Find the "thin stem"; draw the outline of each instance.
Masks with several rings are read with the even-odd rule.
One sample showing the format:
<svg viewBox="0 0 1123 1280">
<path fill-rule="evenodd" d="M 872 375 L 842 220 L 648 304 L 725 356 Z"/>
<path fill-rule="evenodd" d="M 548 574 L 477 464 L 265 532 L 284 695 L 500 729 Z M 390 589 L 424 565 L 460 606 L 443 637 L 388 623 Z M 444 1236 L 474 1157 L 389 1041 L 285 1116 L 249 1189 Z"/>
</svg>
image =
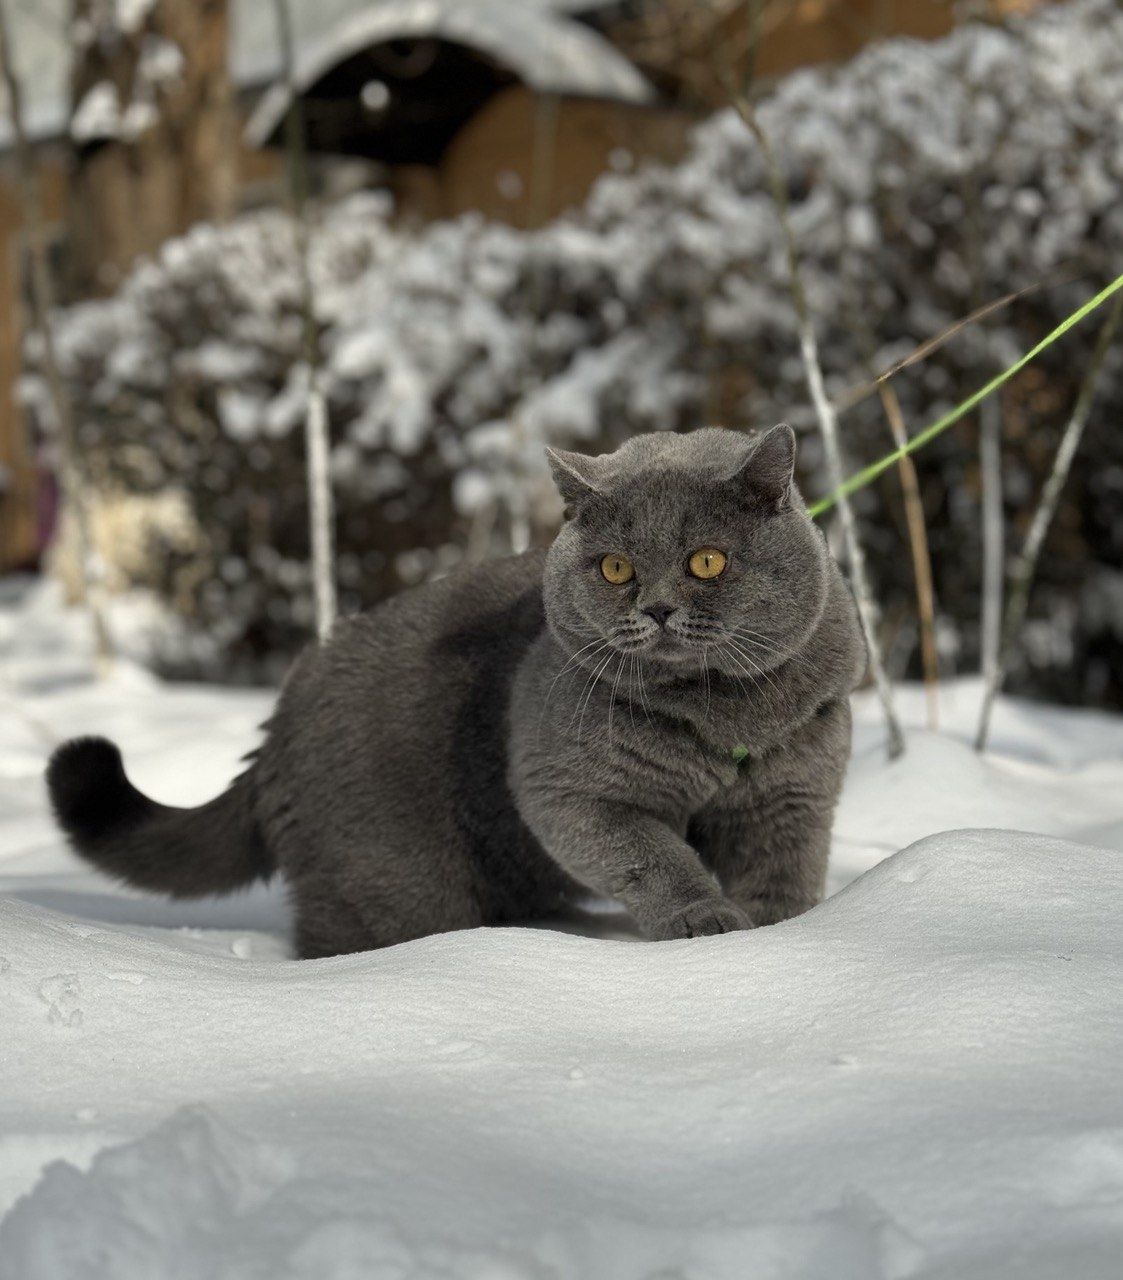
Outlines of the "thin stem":
<svg viewBox="0 0 1123 1280">
<path fill-rule="evenodd" d="M 1011 572 L 1008 599 L 998 660 L 993 677 L 986 684 L 975 745 L 977 750 L 984 750 L 988 739 L 994 701 L 1002 685 L 1014 648 L 1024 624 L 1031 587 L 1042 547 L 1056 510 L 1091 409 L 1100 373 L 1123 312 L 1123 293 L 1119 293 L 1104 322 L 1084 376 L 1023 545 Z"/>
<path fill-rule="evenodd" d="M 9 113 L 15 142 L 16 163 L 23 213 L 23 221 L 30 252 L 30 278 L 33 321 L 40 336 L 43 368 L 57 428 L 60 479 L 64 501 L 74 520 L 82 595 L 90 614 L 98 668 L 104 673 L 112 657 L 112 645 L 98 573 L 95 564 L 89 512 L 72 405 L 60 371 L 51 318 L 55 295 L 49 259 L 37 169 L 24 124 L 22 86 L 14 64 L 6 5 L 0 2 L 0 75 L 7 92 Z"/>
</svg>

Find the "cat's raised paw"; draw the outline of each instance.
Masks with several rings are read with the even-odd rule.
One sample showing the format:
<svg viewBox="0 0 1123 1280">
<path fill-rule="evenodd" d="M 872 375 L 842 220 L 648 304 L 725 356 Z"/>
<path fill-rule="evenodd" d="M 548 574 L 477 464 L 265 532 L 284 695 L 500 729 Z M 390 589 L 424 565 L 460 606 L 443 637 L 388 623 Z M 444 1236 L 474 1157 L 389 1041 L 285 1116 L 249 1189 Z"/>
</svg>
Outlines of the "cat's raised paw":
<svg viewBox="0 0 1123 1280">
<path fill-rule="evenodd" d="M 668 940 L 681 938 L 707 936 L 753 928 L 751 920 L 745 912 L 730 902 L 705 899 L 691 904 L 658 924 L 651 935 L 654 940 Z"/>
</svg>

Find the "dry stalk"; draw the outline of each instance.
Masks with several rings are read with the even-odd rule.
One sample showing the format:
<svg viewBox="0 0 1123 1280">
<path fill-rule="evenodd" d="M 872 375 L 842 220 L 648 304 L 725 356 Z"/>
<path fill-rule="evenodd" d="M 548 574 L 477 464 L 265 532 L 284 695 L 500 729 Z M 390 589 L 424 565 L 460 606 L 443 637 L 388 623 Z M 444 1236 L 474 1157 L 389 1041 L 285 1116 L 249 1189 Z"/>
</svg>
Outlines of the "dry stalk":
<svg viewBox="0 0 1123 1280">
<path fill-rule="evenodd" d="M 293 31 L 287 0 L 274 0 L 281 59 L 281 74 L 290 94 L 286 123 L 286 151 L 289 176 L 289 192 L 300 283 L 304 352 L 308 373 L 308 395 L 305 418 L 305 439 L 311 551 L 317 637 L 322 644 L 330 636 L 337 610 L 334 564 L 334 505 L 330 471 L 330 441 L 327 405 L 321 381 L 321 365 L 310 260 L 310 229 L 307 205 L 307 162 L 302 101 L 296 76 Z"/>
<path fill-rule="evenodd" d="M 839 491 L 844 478 L 836 411 L 826 393 L 816 337 L 805 294 L 783 177 L 769 141 L 749 101 L 737 93 L 733 98 L 736 110 L 759 144 L 764 158 L 770 187 L 785 241 L 792 295 L 796 313 L 802 361 L 823 444 L 832 489 Z M 890 759 L 898 758 L 904 751 L 904 737 L 894 704 L 891 684 L 886 673 L 881 646 L 877 633 L 875 611 L 866 568 L 864 554 L 852 508 L 845 493 L 840 493 L 837 501 L 859 618 L 868 651 L 870 671 L 882 705 L 888 737 L 887 748 Z"/>
<path fill-rule="evenodd" d="M 1004 582 L 1005 538 L 1003 513 L 1002 436 L 1002 410 L 999 395 L 985 399 L 979 406 L 979 458 L 981 493 L 982 549 L 980 646 L 981 668 L 986 684 L 992 682 L 997 671 L 1001 642 Z"/>
<path fill-rule="evenodd" d="M 898 467 L 910 544 L 916 593 L 921 656 L 926 691 L 928 727 L 934 731 L 938 728 L 938 693 L 939 677 L 935 627 L 935 595 L 926 523 L 917 472 L 911 456 L 906 455 L 900 459 Z M 890 381 L 879 384 L 880 396 L 895 444 L 900 448 L 907 443 L 908 436 L 898 397 Z"/>
</svg>

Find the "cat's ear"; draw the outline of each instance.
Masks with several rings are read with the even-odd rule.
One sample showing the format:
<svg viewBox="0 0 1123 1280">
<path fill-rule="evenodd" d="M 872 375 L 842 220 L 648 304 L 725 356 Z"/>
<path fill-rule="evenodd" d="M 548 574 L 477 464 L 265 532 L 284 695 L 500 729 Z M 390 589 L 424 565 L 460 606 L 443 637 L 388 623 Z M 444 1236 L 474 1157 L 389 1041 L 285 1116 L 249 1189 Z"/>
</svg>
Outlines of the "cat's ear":
<svg viewBox="0 0 1123 1280">
<path fill-rule="evenodd" d="M 547 447 L 545 451 L 555 484 L 566 506 L 567 519 L 571 509 L 579 506 L 588 499 L 600 493 L 599 482 L 601 467 L 599 458 Z"/>
<path fill-rule="evenodd" d="M 780 423 L 763 434 L 735 474 L 736 481 L 768 508 L 777 511 L 784 509 L 789 504 L 794 474 L 796 443 L 794 431 L 787 423 Z"/>
</svg>

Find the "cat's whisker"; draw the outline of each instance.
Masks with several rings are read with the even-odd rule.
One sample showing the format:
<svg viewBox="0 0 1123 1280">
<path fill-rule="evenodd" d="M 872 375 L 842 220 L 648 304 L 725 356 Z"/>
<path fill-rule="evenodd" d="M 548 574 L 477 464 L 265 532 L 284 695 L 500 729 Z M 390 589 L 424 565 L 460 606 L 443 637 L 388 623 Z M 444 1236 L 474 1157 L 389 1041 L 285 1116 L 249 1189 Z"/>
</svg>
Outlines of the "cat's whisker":
<svg viewBox="0 0 1123 1280">
<path fill-rule="evenodd" d="M 598 645 L 607 645 L 609 641 L 600 636 L 596 637 L 574 653 L 570 657 L 554 678 L 546 695 L 545 704 L 548 704 L 550 698 L 559 679 L 574 667 L 578 658 L 588 650 Z"/>
<path fill-rule="evenodd" d="M 583 669 L 587 671 L 589 667 L 577 660 L 589 650 L 593 650 L 586 659 L 586 664 L 594 664 L 600 654 L 610 645 L 610 640 L 603 638 L 597 638 L 575 653 L 554 677 L 543 703 L 543 710 L 547 706 L 557 683 L 564 675 L 576 669 Z"/>
<path fill-rule="evenodd" d="M 756 687 L 760 687 L 762 681 L 767 680 L 767 673 L 761 669 L 751 656 L 739 647 L 734 640 L 729 640 L 726 645 L 725 656 L 736 663 L 739 669 Z"/>
<path fill-rule="evenodd" d="M 728 647 L 728 645 L 724 643 L 717 648 L 717 656 L 724 659 L 736 661 Z M 748 692 L 742 679 L 734 672 L 732 675 L 739 685 L 741 689 L 743 697 L 748 697 Z M 747 674 L 749 674 L 741 664 L 737 663 L 739 669 Z"/>
<path fill-rule="evenodd" d="M 710 710 L 711 693 L 708 660 L 706 652 L 703 650 L 701 654 L 701 662 L 704 675 L 706 692 L 706 700 L 702 722 L 703 727 L 707 722 Z"/>
<path fill-rule="evenodd" d="M 592 667 L 587 671 L 585 680 L 577 697 L 574 707 L 573 713 L 569 722 L 568 728 L 571 730 L 581 710 L 582 701 L 586 694 L 592 687 L 595 681 L 596 675 L 596 667 Z M 596 656 L 598 656 L 600 651 L 598 650 Z"/>
<path fill-rule="evenodd" d="M 590 668 L 586 671 L 585 678 L 574 704 L 574 709 L 567 727 L 571 729 L 576 721 L 581 707 L 582 700 L 586 692 L 592 685 L 595 678 L 596 669 L 595 666 Z M 599 649 L 594 657 L 599 656 Z"/>
<path fill-rule="evenodd" d="M 636 731 L 636 725 L 634 713 L 634 697 L 633 688 L 635 668 L 638 660 L 635 654 L 628 654 L 629 666 L 628 695 L 628 702 L 631 725 L 634 734 Z"/>
<path fill-rule="evenodd" d="M 593 674 L 593 679 L 589 686 L 589 690 L 585 695 L 585 701 L 584 706 L 581 710 L 581 718 L 578 724 L 578 742 L 581 742 L 581 726 L 584 722 L 585 714 L 593 700 L 593 696 L 597 690 L 597 685 L 601 684 L 601 678 L 607 670 L 617 650 L 613 649 L 611 653 L 608 653 L 601 664 Z"/>
<path fill-rule="evenodd" d="M 755 674 L 731 653 L 726 655 L 728 661 L 734 662 L 739 671 L 755 686 L 758 684 Z M 735 676 L 744 691 L 744 695 L 746 698 L 750 696 L 749 691 L 745 689 L 744 683 L 739 676 Z"/>
<path fill-rule="evenodd" d="M 642 664 L 637 656 L 636 666 L 641 702 L 649 727 L 653 724 L 647 701 L 643 677 L 643 673 Z"/>
<path fill-rule="evenodd" d="M 542 730 L 545 716 L 548 709 L 550 699 L 558 682 L 564 675 L 575 667 L 575 660 L 595 645 L 599 646 L 589 655 L 587 661 L 595 662 L 604 648 L 608 647 L 610 642 L 604 639 L 595 639 L 574 654 L 553 679 L 540 709 L 536 730 L 537 739 L 540 744 Z M 569 725 L 572 726 L 572 717 Z"/>
<path fill-rule="evenodd" d="M 816 669 L 805 657 L 797 653 L 786 654 L 768 641 L 768 637 L 761 637 L 759 633 L 749 632 L 742 627 L 733 628 L 732 634 L 741 640 L 754 646 L 761 651 L 766 658 L 778 660 L 776 665 L 797 664 L 815 673 Z"/>
<path fill-rule="evenodd" d="M 740 634 L 751 637 L 764 642 L 769 642 L 771 638 L 766 634 L 745 626 L 744 623 L 739 623 L 733 630 Z"/>
<path fill-rule="evenodd" d="M 782 668 L 790 669 L 797 668 L 814 680 L 818 680 L 822 673 L 818 666 L 799 653 L 785 654 L 774 646 L 771 646 L 735 631 L 735 636 L 741 643 L 753 646 L 753 651 L 760 651 L 761 657 L 772 661 L 771 671 L 777 672 Z"/>
<path fill-rule="evenodd" d="M 736 626 L 731 628 L 727 634 L 729 641 L 742 647 L 746 645 L 751 646 L 751 651 L 762 661 L 777 659 L 776 665 L 778 666 L 789 660 L 789 656 L 759 634 L 741 626 Z M 794 659 L 798 655 L 790 655 Z"/>
<path fill-rule="evenodd" d="M 615 652 L 615 650 L 608 655 L 597 669 L 588 686 L 588 692 L 585 697 L 581 710 L 577 733 L 577 744 L 580 746 L 585 715 L 591 702 L 597 684 L 610 663 Z"/>
<path fill-rule="evenodd" d="M 783 701 L 783 691 L 778 682 L 769 671 L 759 664 L 751 655 L 741 648 L 736 641 L 730 641 L 731 647 L 755 672 L 758 677 L 767 683 L 770 688 L 775 691 L 778 697 Z"/>
<path fill-rule="evenodd" d="M 619 661 L 616 674 L 611 688 L 608 712 L 608 734 L 610 746 L 612 744 L 613 738 L 613 712 L 614 704 L 624 665 L 625 655 L 621 652 L 619 655 Z"/>
<path fill-rule="evenodd" d="M 730 652 L 736 654 L 751 671 L 753 680 L 764 680 L 774 684 L 775 682 L 770 680 L 769 674 L 759 663 L 750 652 L 746 651 L 737 640 L 730 639 L 729 644 Z"/>
</svg>

